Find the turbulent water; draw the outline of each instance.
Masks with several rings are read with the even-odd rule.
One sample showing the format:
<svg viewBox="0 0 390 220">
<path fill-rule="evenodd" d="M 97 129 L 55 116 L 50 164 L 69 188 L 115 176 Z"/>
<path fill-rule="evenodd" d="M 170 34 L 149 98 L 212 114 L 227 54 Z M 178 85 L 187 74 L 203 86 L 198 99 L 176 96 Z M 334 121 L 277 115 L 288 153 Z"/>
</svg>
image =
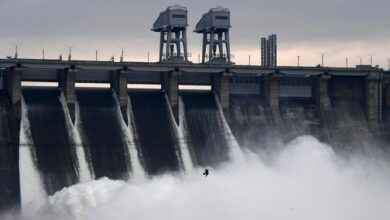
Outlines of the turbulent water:
<svg viewBox="0 0 390 220">
<path fill-rule="evenodd" d="M 77 90 L 77 97 L 80 115 L 80 132 L 89 160 L 90 170 L 93 170 L 94 178 L 107 177 L 114 179 L 127 179 L 129 175 L 128 169 L 129 159 L 129 153 L 127 149 L 127 145 L 121 124 L 118 117 L 117 110 L 117 104 L 111 90 L 84 89 L 86 90 Z"/>
<path fill-rule="evenodd" d="M 78 182 L 77 166 L 77 161 L 76 152 L 73 144 L 71 144 L 70 135 L 67 130 L 65 114 L 59 99 L 61 93 L 55 88 L 51 89 L 23 89 L 23 96 L 28 109 L 27 114 L 30 126 L 31 139 L 33 143 L 31 147 L 37 167 L 40 173 L 46 192 L 51 195 L 64 187 L 72 185 Z"/>
<path fill-rule="evenodd" d="M 387 220 L 390 215 L 390 167 L 388 163 L 380 159 L 355 155 L 346 160 L 337 156 L 331 147 L 310 136 L 301 136 L 286 144 L 283 149 L 269 156 L 271 163 L 264 163 L 258 158 L 266 156 L 244 152 L 245 160 L 226 163 L 215 170 L 211 170 L 208 177 L 201 176 L 203 170 L 199 168 L 184 174 L 168 174 L 155 177 L 144 182 L 128 182 L 104 178 L 66 188 L 43 201 L 36 201 L 41 204 L 40 208 L 25 206 L 23 210 L 28 210 L 29 216 L 24 216 L 24 219 L 173 219 L 308 219 L 352 219 L 356 220 L 363 219 Z"/>
<path fill-rule="evenodd" d="M 180 95 L 184 104 L 185 115 L 184 126 L 186 131 L 188 143 L 194 163 L 201 166 L 216 166 L 228 159 L 228 141 L 221 116 L 213 93 L 184 93 Z"/>
<path fill-rule="evenodd" d="M 311 101 L 280 101 L 280 115 L 283 123 L 279 124 L 273 120 L 273 114 L 258 96 L 231 96 L 230 113 L 223 110 L 214 93 L 180 93 L 180 124 L 176 123 L 169 101 L 165 93 L 139 91 L 129 93 L 128 124 L 123 120 L 117 98 L 111 90 L 84 89 L 77 91 L 76 122 L 72 122 L 63 97 L 57 89 L 48 91 L 32 90 L 23 95 L 19 156 L 22 210 L 19 214 L 5 213 L 0 219 L 25 219 L 29 220 L 52 219 L 66 220 L 113 219 L 312 219 L 388 219 L 390 214 L 390 165 L 388 153 L 376 147 L 375 139 L 368 129 L 361 103 L 352 98 L 331 97 L 334 113 L 328 127 L 322 127 L 322 114 Z M 205 168 L 211 170 L 208 178 L 202 175 Z M 1 126 L 5 127 L 5 111 L 2 115 Z M 324 144 L 319 139 L 333 145 Z"/>
<path fill-rule="evenodd" d="M 159 92 L 152 91 L 154 92 L 133 92 L 129 94 L 130 97 L 135 129 L 137 132 L 136 141 L 139 147 L 146 170 L 149 174 L 157 174 L 169 171 L 179 170 L 179 161 L 176 152 L 178 145 L 175 134 L 173 132 L 173 123 L 170 119 L 169 112 L 164 93 L 157 91 Z"/>
</svg>

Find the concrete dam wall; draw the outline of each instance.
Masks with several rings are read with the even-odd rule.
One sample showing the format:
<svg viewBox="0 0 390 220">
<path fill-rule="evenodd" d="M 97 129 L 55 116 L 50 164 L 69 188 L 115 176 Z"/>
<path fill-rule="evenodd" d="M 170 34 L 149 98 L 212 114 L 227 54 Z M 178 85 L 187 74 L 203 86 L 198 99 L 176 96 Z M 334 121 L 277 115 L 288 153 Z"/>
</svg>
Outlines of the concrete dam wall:
<svg viewBox="0 0 390 220">
<path fill-rule="evenodd" d="M 104 177 L 126 180 L 138 178 L 139 174 L 150 177 L 168 172 L 185 172 L 193 167 L 219 167 L 231 158 L 231 151 L 235 148 L 249 149 L 254 152 L 278 148 L 274 141 L 286 142 L 302 135 L 311 135 L 338 148 L 337 151 L 346 152 L 368 146 L 370 142 L 375 142 L 386 148 L 389 139 L 388 130 L 388 85 L 381 72 L 354 70 L 353 75 L 333 73 L 309 75 L 307 70 L 293 70 L 303 73 L 277 71 L 270 74 L 254 74 L 248 70 L 227 70 L 212 72 L 212 68 L 200 71 L 177 68 L 164 73 L 160 68 L 157 73 L 147 68 L 145 76 L 134 70 L 134 74 L 125 68 L 109 72 L 103 77 L 103 71 L 96 75 L 95 81 L 81 81 L 93 75 L 83 75 L 75 68 L 56 70 L 54 78 L 47 72 L 34 80 L 30 78 L 35 69 L 13 67 L 2 71 L 2 88 L 0 92 L 0 184 L 4 190 L 0 192 L 0 208 L 18 207 L 21 203 L 28 202 L 29 193 L 25 184 L 32 185 L 45 195 L 52 195 L 63 188 L 74 184 Z M 22 86 L 21 81 L 59 82 L 56 88 Z M 111 88 L 80 88 L 75 86 L 76 82 L 90 82 L 109 83 Z M 162 89 L 132 89 L 128 85 L 137 84 L 160 84 Z M 181 85 L 210 86 L 206 90 L 180 89 Z"/>
</svg>

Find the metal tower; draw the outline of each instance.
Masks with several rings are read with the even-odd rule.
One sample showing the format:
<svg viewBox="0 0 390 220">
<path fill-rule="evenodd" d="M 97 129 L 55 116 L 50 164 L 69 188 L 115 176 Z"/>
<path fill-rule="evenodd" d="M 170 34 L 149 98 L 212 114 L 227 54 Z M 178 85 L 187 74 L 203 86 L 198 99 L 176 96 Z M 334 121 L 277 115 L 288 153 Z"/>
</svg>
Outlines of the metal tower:
<svg viewBox="0 0 390 220">
<path fill-rule="evenodd" d="M 187 42 L 186 29 L 188 25 L 187 20 L 187 8 L 177 5 L 168 7 L 165 11 L 161 12 L 159 16 L 153 25 L 152 31 L 156 32 L 160 32 L 160 40 L 159 61 L 160 63 L 164 62 L 173 63 L 188 63 Z M 165 54 L 164 51 L 164 45 L 165 47 Z M 182 51 L 182 47 L 183 45 L 183 54 Z"/>
<path fill-rule="evenodd" d="M 264 38 L 261 38 L 261 62 L 262 66 L 266 66 L 270 67 L 273 66 L 277 66 L 277 35 L 273 34 L 274 35 L 270 35 L 268 39 Z"/>
<path fill-rule="evenodd" d="M 230 18 L 230 12 L 228 8 L 217 7 L 209 10 L 209 12 L 205 13 L 197 24 L 195 30 L 196 33 L 203 33 L 202 56 L 202 63 L 205 63 L 206 57 L 210 58 L 208 60 L 209 63 L 231 63 L 230 44 L 229 40 Z M 206 55 L 206 51 L 208 46 L 208 55 Z"/>
</svg>

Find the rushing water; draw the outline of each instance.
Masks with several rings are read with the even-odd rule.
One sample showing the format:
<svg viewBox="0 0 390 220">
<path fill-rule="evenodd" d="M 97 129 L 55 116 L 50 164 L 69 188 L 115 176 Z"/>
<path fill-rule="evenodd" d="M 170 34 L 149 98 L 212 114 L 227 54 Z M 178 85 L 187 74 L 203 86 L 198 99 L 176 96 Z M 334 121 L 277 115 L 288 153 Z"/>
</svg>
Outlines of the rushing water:
<svg viewBox="0 0 390 220">
<path fill-rule="evenodd" d="M 75 104 L 75 110 L 76 114 L 75 117 L 75 121 L 73 124 L 66 102 L 65 97 L 63 93 L 61 93 L 60 100 L 65 115 L 66 121 L 66 125 L 71 138 L 71 144 L 74 145 L 76 152 L 78 164 L 78 170 L 79 182 L 86 182 L 92 180 L 92 177 L 91 170 L 89 170 L 85 152 L 83 147 L 81 138 L 78 131 L 80 114 L 79 107 L 77 101 Z"/>
<path fill-rule="evenodd" d="M 20 171 L 19 173 L 21 181 L 20 187 L 21 195 L 21 203 L 22 207 L 30 207 L 35 205 L 39 201 L 44 201 L 47 195 L 43 186 L 39 172 L 36 165 L 36 157 L 32 148 L 33 144 L 31 137 L 30 126 L 28 118 L 28 108 L 22 96 L 21 105 L 21 123 L 20 136 L 19 159 L 19 167 Z"/>
<path fill-rule="evenodd" d="M 193 159 L 195 165 L 204 166 L 211 166 L 216 167 L 229 159 L 229 139 L 226 134 L 225 127 L 223 123 L 223 117 L 222 117 L 213 93 L 182 93 L 181 97 L 184 104 L 185 118 L 184 125 L 187 136 L 188 143 Z"/>
<path fill-rule="evenodd" d="M 131 162 L 132 174 L 131 178 L 134 179 L 141 181 L 145 180 L 147 176 L 143 167 L 141 163 L 139 153 L 136 144 L 135 137 L 136 131 L 133 118 L 134 118 L 131 105 L 131 101 L 129 97 L 128 96 L 127 117 L 129 121 L 127 126 L 126 127 L 128 139 L 128 148 L 131 159 Z M 122 119 L 122 127 L 123 127 L 125 123 Z M 119 107 L 117 111 L 120 111 Z"/>
<path fill-rule="evenodd" d="M 331 147 L 310 136 L 301 136 L 286 144 L 283 149 L 269 156 L 271 162 L 265 164 L 259 158 L 266 156 L 244 152 L 245 160 L 227 162 L 215 170 L 211 170 L 208 177 L 202 176 L 202 168 L 197 168 L 195 172 L 185 173 L 168 174 L 154 177 L 143 182 L 128 182 L 104 178 L 90 182 L 76 185 L 62 190 L 43 201 L 39 201 L 42 205 L 29 214 L 25 219 L 167 219 L 302 219 L 357 219 L 387 219 L 390 215 L 390 168 L 388 163 L 380 159 L 355 155 L 346 160 L 337 156 Z"/>
<path fill-rule="evenodd" d="M 71 133 L 69 130 L 63 108 L 60 102 L 60 92 L 55 88 L 24 88 L 23 93 L 24 104 L 27 106 L 27 114 L 29 125 L 29 131 L 32 145 L 30 147 L 33 153 L 35 161 L 34 162 L 40 174 L 46 192 L 50 195 L 65 187 L 75 184 L 79 182 L 78 171 L 78 162 L 74 145 L 71 140 Z"/>
<path fill-rule="evenodd" d="M 178 109 L 179 115 L 178 120 L 179 125 L 178 126 L 176 122 L 173 127 L 175 128 L 176 135 L 176 139 L 177 139 L 179 143 L 177 144 L 180 146 L 180 150 L 178 154 L 181 159 L 183 168 L 184 171 L 188 172 L 192 172 L 193 164 L 188 146 L 188 141 L 186 138 L 186 132 L 184 126 L 183 126 L 185 118 L 185 113 L 183 103 L 180 97 L 179 98 L 179 107 L 178 105 L 179 111 Z M 172 122 L 176 121 L 175 120 L 173 112 L 171 107 L 170 106 L 169 99 L 167 95 L 165 95 L 165 99 L 167 104 L 170 108 L 169 109 L 169 114 Z"/>
<path fill-rule="evenodd" d="M 85 89 L 76 91 L 78 102 L 81 125 L 79 131 L 87 156 L 90 169 L 93 170 L 94 178 L 108 177 L 114 179 L 127 179 L 129 176 L 129 169 L 128 165 L 129 157 L 127 147 L 125 131 L 122 129 L 121 125 L 122 121 L 117 112 L 118 107 L 111 90 Z"/>
<path fill-rule="evenodd" d="M 333 134 L 332 146 L 323 143 L 314 137 L 303 134 L 318 135 L 312 131 L 319 116 L 305 109 L 282 105 L 282 116 L 288 126 L 281 130 L 284 135 L 276 135 L 275 126 L 269 122 L 267 110 L 262 109 L 262 103 L 258 102 L 248 105 L 239 97 L 234 98 L 230 114 L 223 111 L 217 97 L 211 93 L 181 94 L 179 116 L 180 123 L 176 124 L 167 96 L 160 92 L 139 92 L 130 94 L 127 112 L 130 124 L 124 122 L 117 98 L 111 90 L 79 90 L 76 106 L 76 122 L 72 122 L 63 96 L 55 94 L 42 100 L 49 100 L 49 108 L 43 110 L 55 123 L 48 123 L 41 110 L 44 103 L 36 102 L 30 96 L 29 100 L 22 99 L 22 111 L 19 156 L 22 205 L 22 214 L 2 215 L 0 219 L 25 219 L 30 220 L 63 219 L 222 219 L 387 219 L 390 215 L 390 163 L 384 151 L 378 150 L 370 135 L 361 108 L 355 116 L 343 105 L 344 101 L 332 100 L 337 111 Z M 60 148 L 76 146 L 76 156 L 78 172 L 78 184 L 64 188 L 53 195 L 47 193 L 44 177 L 50 169 L 39 167 L 36 148 L 52 141 L 54 137 L 36 136 L 40 119 L 52 126 L 59 123 L 67 132 L 57 132 L 55 137 L 69 136 L 69 144 Z M 208 177 L 201 175 L 206 168 L 211 171 Z M 360 103 L 354 103 L 357 110 Z M 280 137 L 291 135 L 286 139 Z"/>
<path fill-rule="evenodd" d="M 169 107 L 166 102 L 165 98 L 165 94 L 159 91 L 137 91 L 129 93 L 134 121 L 134 126 L 136 130 L 136 141 L 142 155 L 143 163 L 145 169 L 148 174 L 153 175 L 159 174 L 170 171 L 176 171 L 180 169 L 179 160 L 177 153 L 178 144 L 176 138 L 173 123 L 169 115 Z"/>
</svg>

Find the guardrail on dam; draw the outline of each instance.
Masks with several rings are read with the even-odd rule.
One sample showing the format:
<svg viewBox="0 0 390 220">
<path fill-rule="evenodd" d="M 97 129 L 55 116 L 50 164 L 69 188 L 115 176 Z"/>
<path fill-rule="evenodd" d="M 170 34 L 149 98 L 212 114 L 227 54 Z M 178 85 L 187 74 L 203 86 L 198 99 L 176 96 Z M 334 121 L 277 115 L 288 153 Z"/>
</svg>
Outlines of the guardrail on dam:
<svg viewBox="0 0 390 220">
<path fill-rule="evenodd" d="M 65 151 L 60 147 L 75 144 L 68 141 L 68 135 L 58 133 L 65 132 L 68 121 L 57 117 L 69 114 L 71 124 L 80 123 L 80 136 L 86 151 L 90 157 L 87 162 L 92 178 L 96 178 L 112 174 L 112 178 L 128 178 L 129 163 L 126 159 L 129 152 L 125 147 L 126 141 L 121 132 L 122 122 L 136 133 L 133 144 L 137 145 L 145 171 L 151 175 L 177 169 L 186 163 L 183 152 L 175 153 L 176 149 L 183 150 L 182 144 L 177 140 L 180 135 L 177 129 L 186 129 L 190 159 L 196 165 L 205 166 L 213 164 L 208 157 L 212 155 L 216 161 L 223 161 L 227 157 L 224 149 L 228 143 L 223 136 L 226 131 L 221 121 L 226 120 L 238 142 L 242 146 L 251 145 L 246 141 L 257 142 L 264 141 L 271 127 L 293 130 L 303 120 L 309 132 L 318 128 L 334 134 L 345 129 L 336 125 L 343 120 L 344 112 L 362 118 L 363 124 L 367 124 L 367 132 L 374 134 L 385 131 L 390 107 L 390 72 L 367 66 L 359 66 L 354 68 L 312 67 L 267 67 L 219 64 L 108 62 L 17 59 L 1 59 L 0 64 L 0 124 L 1 163 L 0 174 L 2 191 L 0 195 L 0 206 L 6 206 L 12 203 L 18 204 L 20 199 L 19 182 L 19 136 L 22 114 L 22 101 L 26 102 L 31 134 L 36 150 L 37 168 L 47 180 L 44 184 L 48 194 L 78 181 L 80 173 L 73 159 L 64 159 L 62 154 L 77 155 L 73 150 Z M 79 91 L 75 83 L 108 83 L 115 95 L 115 100 L 111 96 L 111 90 L 107 92 Z M 21 87 L 23 82 L 57 82 L 59 90 L 53 91 L 35 91 Z M 128 84 L 140 84 L 161 85 L 161 90 L 150 93 L 129 89 Z M 180 91 L 179 85 L 210 86 L 211 90 L 204 94 L 192 90 Z M 46 143 L 40 127 L 43 119 L 49 119 L 47 124 L 54 127 L 47 131 L 49 136 L 53 136 L 53 142 Z M 54 163 L 56 157 L 68 162 L 67 168 L 44 171 Z M 69 179 L 63 183 L 59 181 L 56 172 L 69 172 Z M 59 140 L 63 140 L 57 147 L 62 153 L 57 154 L 49 147 Z M 63 95 L 64 106 L 55 98 Z M 107 126 L 110 131 L 106 135 L 101 126 Z M 116 167 L 115 172 L 111 172 L 107 167 Z M 54 160 L 43 160 L 42 157 L 52 157 Z M 61 124 L 62 128 L 57 127 L 53 122 Z M 118 118 L 116 112 L 117 106 L 120 113 Z M 116 160 L 106 159 L 112 155 Z M 155 125 L 154 120 L 158 120 L 159 126 Z M 96 133 L 96 140 L 90 139 Z M 223 115 L 218 114 L 219 107 Z M 202 125 L 205 119 L 208 125 Z M 185 128 L 180 127 L 184 122 Z M 354 129 L 354 125 L 347 128 Z M 42 109 L 46 112 L 43 116 Z"/>
</svg>

